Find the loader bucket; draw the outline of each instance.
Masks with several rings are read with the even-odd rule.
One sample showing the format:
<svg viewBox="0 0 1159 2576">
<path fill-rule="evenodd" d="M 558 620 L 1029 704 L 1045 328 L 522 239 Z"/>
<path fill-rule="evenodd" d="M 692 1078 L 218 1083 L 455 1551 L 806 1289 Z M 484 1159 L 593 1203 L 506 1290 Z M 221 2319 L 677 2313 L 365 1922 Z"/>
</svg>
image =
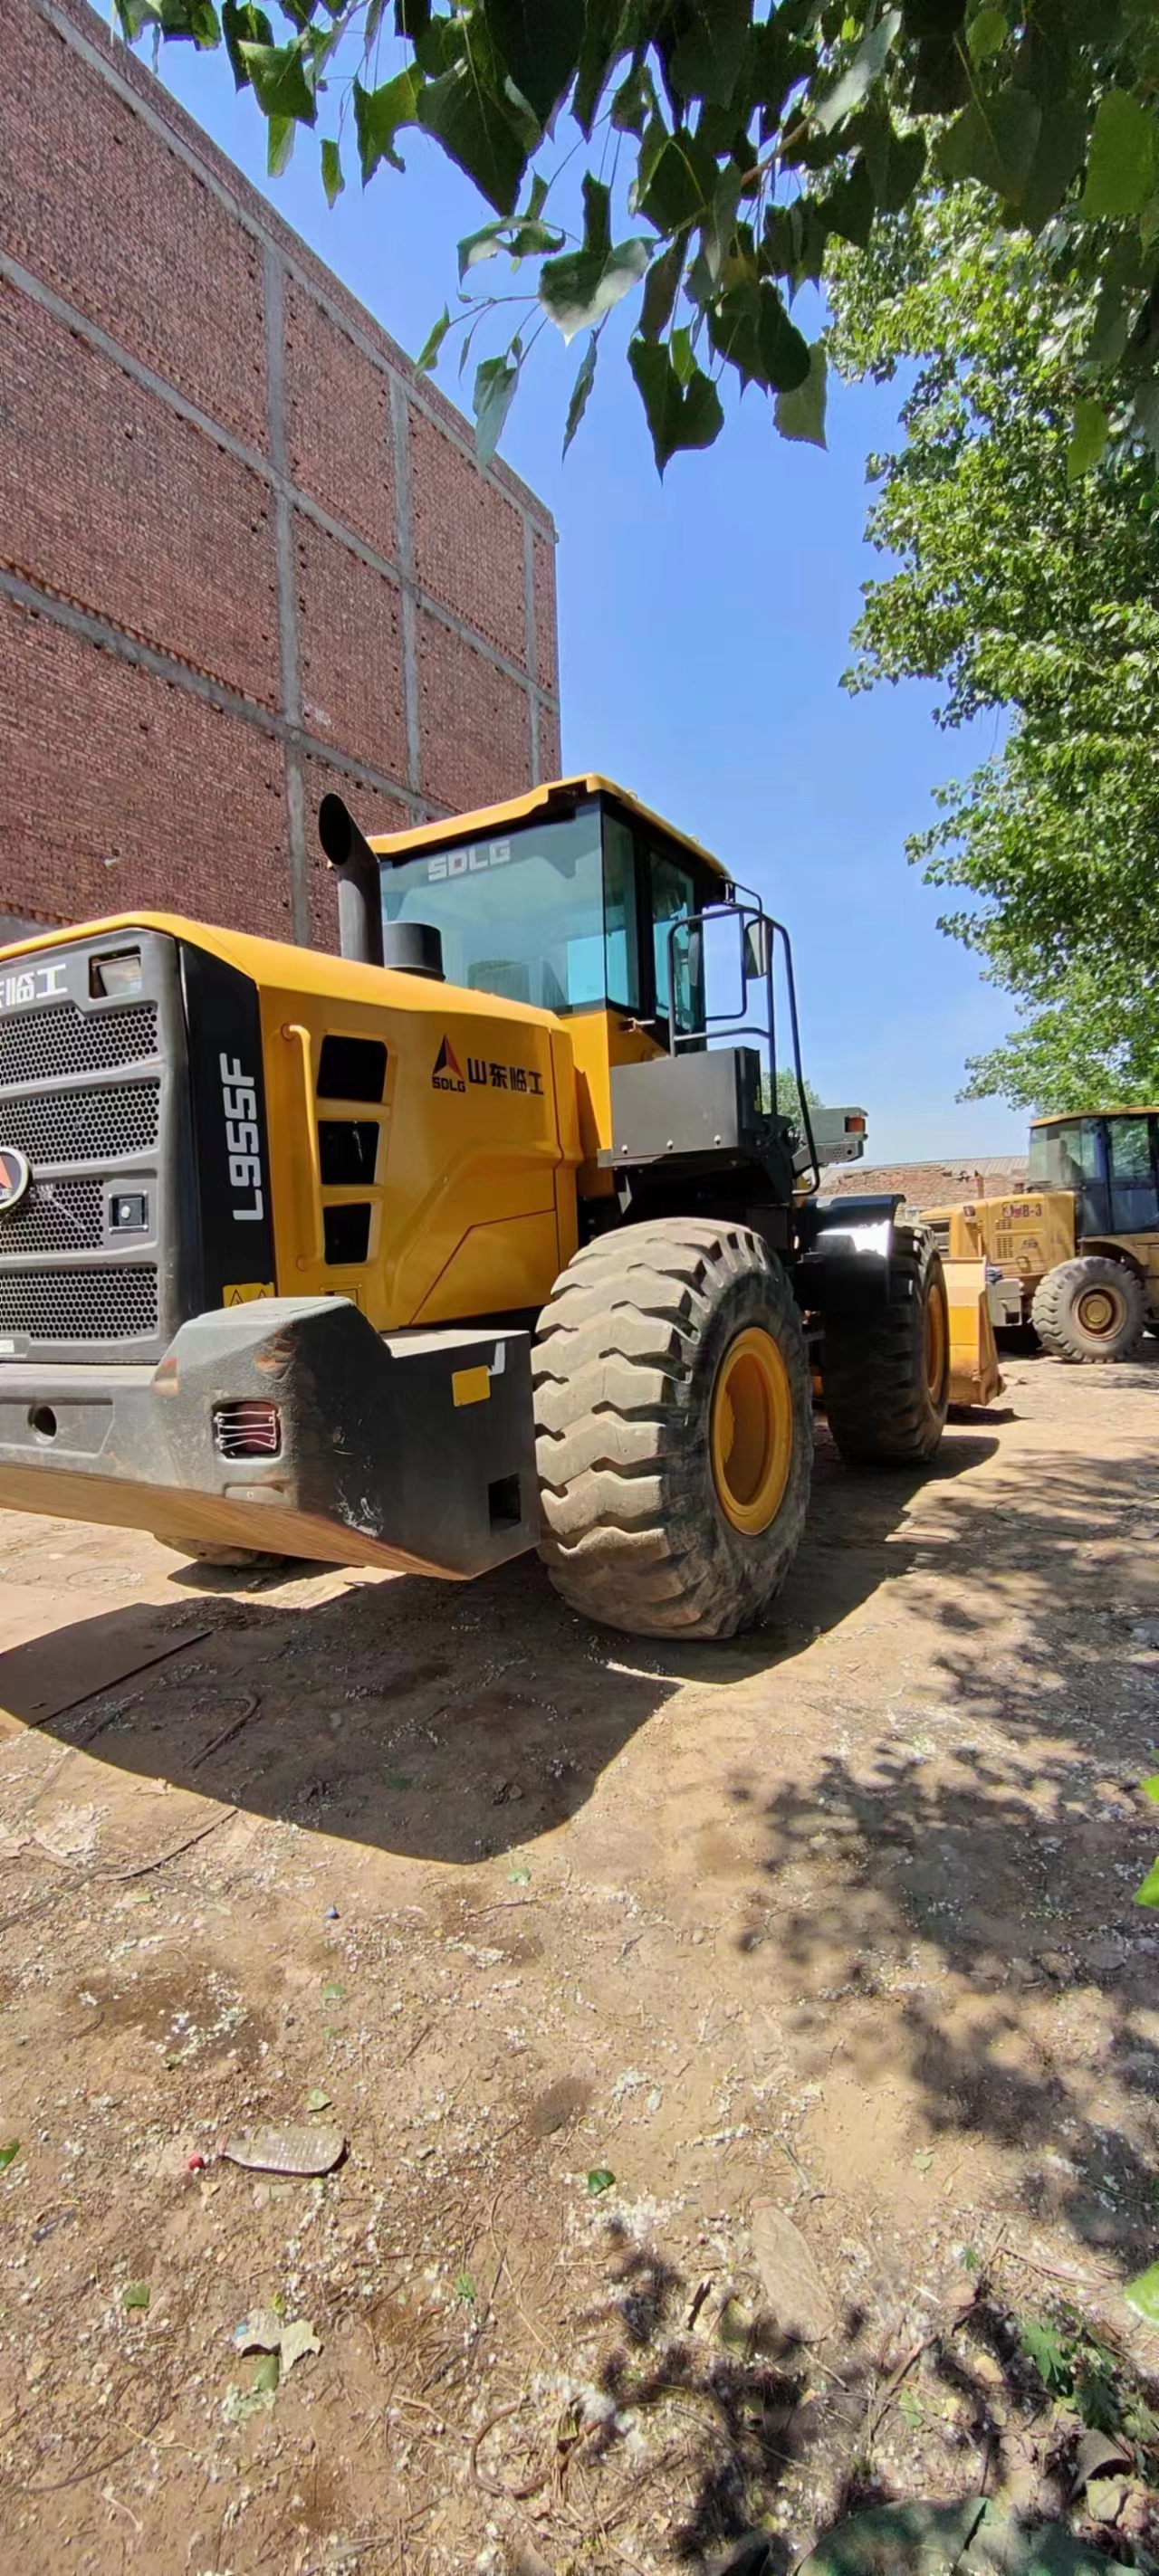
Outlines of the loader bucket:
<svg viewBox="0 0 1159 2576">
<path fill-rule="evenodd" d="M 985 1261 L 943 1261 L 949 1308 L 950 1332 L 950 1402 L 957 1407 L 986 1406 L 1003 1390 L 989 1308 Z"/>
</svg>

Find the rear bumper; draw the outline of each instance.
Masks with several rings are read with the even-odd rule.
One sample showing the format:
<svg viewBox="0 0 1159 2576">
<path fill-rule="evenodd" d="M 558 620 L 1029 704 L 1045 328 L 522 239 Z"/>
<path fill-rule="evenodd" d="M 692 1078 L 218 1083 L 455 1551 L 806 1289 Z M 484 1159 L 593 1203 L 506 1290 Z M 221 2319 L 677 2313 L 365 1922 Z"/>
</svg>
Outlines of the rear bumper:
<svg viewBox="0 0 1159 2576">
<path fill-rule="evenodd" d="M 461 1580 L 485 1571 L 535 1544 L 539 1525 L 528 1335 L 446 1328 L 379 1336 L 349 1300 L 266 1299 L 196 1317 L 182 1326 L 157 1368 L 0 1363 L 0 1508 L 148 1529 L 161 1538 L 249 1547 L 336 1563 L 386 1566 Z M 238 1423 L 232 1408 L 255 1403 L 277 1411 L 264 1433 L 278 1443 L 273 1454 L 223 1456 Z"/>
</svg>

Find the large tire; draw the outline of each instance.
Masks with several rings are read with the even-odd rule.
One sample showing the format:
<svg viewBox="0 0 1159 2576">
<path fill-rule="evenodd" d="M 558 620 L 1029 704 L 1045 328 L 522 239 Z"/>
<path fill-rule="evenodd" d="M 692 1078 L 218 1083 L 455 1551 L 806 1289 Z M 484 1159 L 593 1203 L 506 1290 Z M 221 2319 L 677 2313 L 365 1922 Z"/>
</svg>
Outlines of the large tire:
<svg viewBox="0 0 1159 2576">
<path fill-rule="evenodd" d="M 910 1466 L 929 1462 L 939 1445 L 947 1418 L 950 1374 L 949 1311 L 941 1257 L 927 1229 L 898 1226 L 894 1232 L 892 1295 L 889 1303 L 874 1312 L 826 1319 L 821 1352 L 822 1400 L 835 1444 L 848 1464 Z"/>
<path fill-rule="evenodd" d="M 537 1453 L 545 1531 L 541 1554 L 555 1586 L 569 1605 L 594 1621 L 633 1633 L 707 1639 L 727 1637 L 758 1622 L 787 1573 L 804 1528 L 812 1467 L 813 1436 L 810 1376 L 803 1328 L 787 1276 L 758 1236 L 739 1224 L 673 1219 L 640 1223 L 595 1240 L 563 1272 L 541 1317 L 534 1353 Z"/>
<path fill-rule="evenodd" d="M 1114 1362 L 1130 1358 L 1141 1345 L 1147 1317 L 1147 1299 L 1143 1284 L 1131 1268 L 1109 1256 L 1089 1254 L 1058 1265 L 1039 1284 L 1033 1300 L 1032 1321 L 1042 1346 L 1054 1357 L 1073 1364 Z"/>
</svg>

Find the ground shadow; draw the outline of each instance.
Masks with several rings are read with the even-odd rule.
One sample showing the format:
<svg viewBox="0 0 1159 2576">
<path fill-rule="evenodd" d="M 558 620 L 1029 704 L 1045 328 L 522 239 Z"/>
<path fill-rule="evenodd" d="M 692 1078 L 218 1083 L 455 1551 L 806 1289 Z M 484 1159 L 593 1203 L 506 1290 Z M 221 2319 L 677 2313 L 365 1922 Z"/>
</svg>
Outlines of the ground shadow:
<svg viewBox="0 0 1159 2576">
<path fill-rule="evenodd" d="M 752 1962 L 754 1986 L 794 1997 L 792 2028 L 836 2048 L 832 2001 L 842 1999 L 840 2058 L 867 2091 L 900 2072 L 915 2090 L 931 2136 L 1020 2151 L 1026 2215 L 1063 2218 L 1083 2242 L 1140 2265 L 1152 2254 L 1159 2146 L 1159 2046 L 1155 2038 L 1159 1921 L 1133 1902 L 1158 1840 L 1156 1812 L 1140 1795 L 1159 1721 L 1159 1589 L 1153 1544 L 1157 1506 L 1154 1469 L 1145 1457 L 1097 1463 L 1028 1451 L 1014 1503 L 990 1482 L 945 1493 L 907 1554 L 908 1596 L 930 1639 L 911 1654 L 889 1730 L 854 1753 L 831 1749 L 808 1779 L 734 1774 L 730 1797 L 762 1820 L 759 1860 L 737 1944 Z M 1103 2087 L 1117 2080 L 1125 2107 L 1116 2118 Z"/>
<path fill-rule="evenodd" d="M 669 2494 L 665 2546 L 680 2565 L 742 2568 L 753 2576 L 786 2576 L 806 2543 L 853 2514 L 899 2496 L 966 2497 L 985 2491 L 1026 2521 L 1057 2520 L 1118 2557 L 1121 2543 L 1154 2537 L 1159 2436 L 1154 2385 L 1141 2380 L 1115 2336 L 1093 2330 L 1042 2283 L 1015 2305 L 1000 2266 L 961 2272 L 917 2339 L 906 2315 L 885 2318 L 845 2301 L 819 2343 L 804 2347 L 770 2307 L 757 2271 L 740 2265 L 725 2286 L 687 2274 L 614 2218 L 606 2227 L 603 2298 L 579 2322 L 605 2329 L 598 2383 L 607 2413 L 586 2406 L 586 2435 L 565 2420 L 558 2437 L 582 2456 L 594 2522 L 614 2500 L 642 2425 L 647 2427 L 649 2502 Z M 1095 2424 L 1108 2437 L 1101 2466 L 1127 2483 L 1128 2495 L 1088 2487 L 1082 2436 Z M 1044 2309 L 1051 2309 L 1052 2377 L 1044 2379 L 1033 2336 Z M 730 2551 L 748 2536 L 751 2555 Z"/>
<path fill-rule="evenodd" d="M 465 1587 L 408 1577 L 311 1600 L 309 1584 L 281 1583 L 275 1600 L 246 1578 L 175 1573 L 173 1612 L 138 1605 L 76 1623 L 0 1656 L 0 1709 L 126 1772 L 156 1777 L 251 1811 L 408 1856 L 465 1864 L 485 1860 L 558 1827 L 586 1803 L 599 1776 L 685 1679 L 711 1689 L 775 1671 L 857 1607 L 908 1555 L 903 1518 L 922 1475 L 849 1475 L 822 1441 L 815 1514 L 796 1566 L 764 1630 L 729 1644 L 689 1646 L 601 1631 L 566 1611 L 535 1559 L 525 1558 Z M 949 1485 L 994 1448 L 987 1435 L 951 1434 L 932 1474 Z"/>
</svg>

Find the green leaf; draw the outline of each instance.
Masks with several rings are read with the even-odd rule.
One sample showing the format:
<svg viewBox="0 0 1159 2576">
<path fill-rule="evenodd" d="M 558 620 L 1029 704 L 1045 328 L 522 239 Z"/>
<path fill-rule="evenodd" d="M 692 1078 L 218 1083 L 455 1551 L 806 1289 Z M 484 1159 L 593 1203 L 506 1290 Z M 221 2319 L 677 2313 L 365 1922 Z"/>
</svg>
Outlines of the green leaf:
<svg viewBox="0 0 1159 2576">
<path fill-rule="evenodd" d="M 591 334 L 576 377 L 568 409 L 562 453 L 566 455 L 583 418 L 595 378 L 598 349 L 598 333 L 593 330 Z M 513 1883 L 528 1883 L 530 1874 L 527 1870 L 513 1870 L 509 1875 Z"/>
<path fill-rule="evenodd" d="M 1047 2389 L 1057 2395 L 1069 2394 L 1073 2381 L 1073 2371 L 1069 2347 L 1059 2329 L 1047 2321 L 1027 2318 L 1018 2321 L 1018 2335 L 1023 2348 Z"/>
<path fill-rule="evenodd" d="M 301 45 L 295 41 L 283 46 L 240 40 L 237 50 L 261 108 L 268 118 L 284 118 L 312 126 L 316 119 L 316 103 L 307 73 L 306 62 Z"/>
<path fill-rule="evenodd" d="M 353 106 L 363 186 L 366 186 L 383 159 L 401 172 L 405 166 L 395 147 L 395 136 L 405 126 L 415 125 L 422 80 L 413 67 L 408 67 L 372 91 L 365 89 L 356 75 L 353 84 Z"/>
<path fill-rule="evenodd" d="M 967 30 L 967 42 L 972 61 L 978 65 L 1000 50 L 1009 37 L 1010 27 L 1004 11 L 998 7 L 989 6 L 981 9 L 969 24 Z"/>
<path fill-rule="evenodd" d="M 722 428 L 724 416 L 715 384 L 696 366 L 687 384 L 682 384 L 667 347 L 635 337 L 629 345 L 629 363 L 644 404 L 658 469 L 662 477 L 671 456 L 681 450 L 700 449 L 712 445 Z"/>
<path fill-rule="evenodd" d="M 651 76 L 646 66 L 634 64 L 613 97 L 610 111 L 611 123 L 617 131 L 634 133 L 638 138 L 643 135 L 649 116 L 655 112 L 656 96 Z"/>
<path fill-rule="evenodd" d="M 451 326 L 451 318 L 448 307 L 444 307 L 443 313 L 433 325 L 415 363 L 419 373 L 434 371 L 442 344 Z"/>
<path fill-rule="evenodd" d="M 642 170 L 647 166 L 647 176 L 638 196 L 638 209 L 666 236 L 702 218 L 712 204 L 720 174 L 715 156 L 696 136 L 681 128 L 665 138 L 654 161 L 648 167 L 642 153 Z"/>
<path fill-rule="evenodd" d="M 7 2170 L 19 2155 L 21 2147 L 21 2141 L 17 2139 L 11 2141 L 0 2147 L 0 2172 Z"/>
<path fill-rule="evenodd" d="M 227 54 L 232 69 L 236 87 L 239 91 L 249 85 L 250 77 L 240 51 L 241 44 L 248 41 L 270 49 L 273 45 L 273 28 L 265 12 L 251 0 L 223 0 L 222 25 Z"/>
<path fill-rule="evenodd" d="M 1159 138 L 1154 117 L 1131 92 L 1117 88 L 1106 91 L 1099 104 L 1090 141 L 1085 186 L 1079 202 L 1080 213 L 1093 218 L 1137 216 L 1144 211 L 1159 176 Z"/>
<path fill-rule="evenodd" d="M 808 442 L 822 448 L 826 447 L 825 422 L 827 391 L 827 363 L 823 345 L 818 340 L 810 349 L 809 375 L 797 388 L 777 394 L 775 408 L 776 427 L 789 440 Z"/>
<path fill-rule="evenodd" d="M 686 102 L 698 99 L 727 108 L 732 103 L 749 48 L 753 0 L 702 0 L 687 14 L 691 18 L 667 60 L 667 74 L 674 91 Z"/>
<path fill-rule="evenodd" d="M 345 2001 L 345 1987 L 339 1982 L 331 1980 L 323 1983 L 322 1990 L 322 2000 L 327 2003 Z"/>
<path fill-rule="evenodd" d="M 473 404 L 476 421 L 476 452 L 481 465 L 489 462 L 498 443 L 518 385 L 520 368 L 518 358 L 507 355 L 484 360 L 476 371 Z"/>
<path fill-rule="evenodd" d="M 1031 232 L 1038 232 L 1053 214 L 1059 210 L 1086 151 L 1088 120 L 1086 110 L 1079 99 L 1064 97 L 1045 103 L 1038 142 L 1018 200 L 1020 219 Z"/>
<path fill-rule="evenodd" d="M 611 249 L 606 257 L 586 249 L 545 261 L 539 275 L 538 300 L 568 342 L 582 329 L 594 326 L 647 272 L 652 246 L 643 238 L 633 238 Z"/>
<path fill-rule="evenodd" d="M 1149 1776 L 1140 1784 L 1142 1794 L 1154 1803 L 1159 1804 L 1159 1774 Z"/>
<path fill-rule="evenodd" d="M 151 2284 L 143 2280 L 127 2284 L 122 2292 L 122 2305 L 125 2311 L 148 2312 L 151 2300 Z"/>
<path fill-rule="evenodd" d="M 830 231 L 863 250 L 868 245 L 875 212 L 875 194 L 865 155 L 859 155 L 848 175 L 838 179 L 821 202 L 818 212 Z"/>
<path fill-rule="evenodd" d="M 1127 2304 L 1144 2322 L 1153 2327 L 1159 2327 L 1159 2263 L 1155 2263 L 1125 2286 L 1124 2295 Z"/>
<path fill-rule="evenodd" d="M 573 113 L 582 133 L 589 140 L 602 94 L 613 67 L 626 50 L 620 33 L 624 16 L 623 0 L 588 0 L 585 16 L 585 29 L 573 102 Z"/>
<path fill-rule="evenodd" d="M 1159 1907 L 1159 1857 L 1157 1857 L 1136 1893 L 1135 1902 L 1145 1907 L 1152 1908 Z"/>
<path fill-rule="evenodd" d="M 267 122 L 267 170 L 270 177 L 278 177 L 283 175 L 291 160 L 297 128 L 296 120 L 292 117 L 270 116 Z"/>
<path fill-rule="evenodd" d="M 582 190 L 585 216 L 583 248 L 603 258 L 611 251 L 611 232 L 610 225 L 611 193 L 609 188 L 590 174 L 586 174 L 582 183 Z"/>
<path fill-rule="evenodd" d="M 281 2374 L 280 2353 L 275 2351 L 263 2356 L 258 2362 L 251 2382 L 250 2395 L 271 2395 L 277 2390 Z"/>
<path fill-rule="evenodd" d="M 852 61 L 835 86 L 812 110 L 812 122 L 826 135 L 858 108 L 883 70 L 901 29 L 902 10 L 891 9 L 884 12 L 877 24 L 863 39 Z"/>
<path fill-rule="evenodd" d="M 674 330 L 671 336 L 670 351 L 672 362 L 681 385 L 687 387 L 696 371 L 697 363 L 691 330 L 687 327 L 681 327 Z"/>
<path fill-rule="evenodd" d="M 595 2197 L 601 2196 L 614 2187 L 615 2177 L 609 2168 L 604 2167 L 591 2169 L 586 2176 L 586 2187 L 589 2195 Z"/>
<path fill-rule="evenodd" d="M 789 317 L 776 286 L 767 278 L 757 286 L 746 282 L 728 291 L 708 314 L 709 337 L 719 354 L 738 369 L 744 383 L 755 381 L 767 390 L 788 393 L 800 387 L 810 375 L 811 356 L 809 345 Z"/>
<path fill-rule="evenodd" d="M 316 2086 L 310 2089 L 306 2098 L 306 2108 L 308 2113 L 317 2114 L 330 2107 L 332 2098 L 324 2088 Z"/>
<path fill-rule="evenodd" d="M 516 87 L 534 110 L 541 126 L 545 125 L 555 105 L 568 88 L 576 72 L 585 30 L 585 0 L 487 0 L 487 23 Z"/>
<path fill-rule="evenodd" d="M 328 205 L 332 208 L 343 191 L 345 183 L 342 171 L 338 144 L 333 138 L 325 137 L 321 146 L 321 162 L 323 186 Z"/>
<path fill-rule="evenodd" d="M 645 284 L 639 327 L 642 338 L 651 341 L 658 340 L 667 329 L 672 316 L 687 254 L 686 238 L 681 234 L 651 263 Z"/>
<path fill-rule="evenodd" d="M 507 100 L 477 75 L 473 62 L 465 62 L 426 82 L 419 95 L 417 121 L 439 140 L 445 150 L 502 216 L 513 213 L 528 155 Z"/>
<path fill-rule="evenodd" d="M 1042 109 L 1030 91 L 1011 82 L 987 99 L 973 97 L 938 143 L 936 156 L 945 177 L 956 180 L 974 177 L 1007 201 L 1017 204 L 1032 164 L 1042 124 Z"/>
<path fill-rule="evenodd" d="M 467 2303 L 474 2303 L 476 2296 L 476 2285 L 473 2277 L 469 2272 L 461 2271 L 456 2277 L 454 2286 L 456 2295 L 459 2299 Z"/>
<path fill-rule="evenodd" d="M 1068 481 L 1078 480 L 1101 461 L 1110 431 L 1105 406 L 1092 398 L 1081 398 L 1075 404 L 1074 421 L 1066 459 Z"/>
</svg>

